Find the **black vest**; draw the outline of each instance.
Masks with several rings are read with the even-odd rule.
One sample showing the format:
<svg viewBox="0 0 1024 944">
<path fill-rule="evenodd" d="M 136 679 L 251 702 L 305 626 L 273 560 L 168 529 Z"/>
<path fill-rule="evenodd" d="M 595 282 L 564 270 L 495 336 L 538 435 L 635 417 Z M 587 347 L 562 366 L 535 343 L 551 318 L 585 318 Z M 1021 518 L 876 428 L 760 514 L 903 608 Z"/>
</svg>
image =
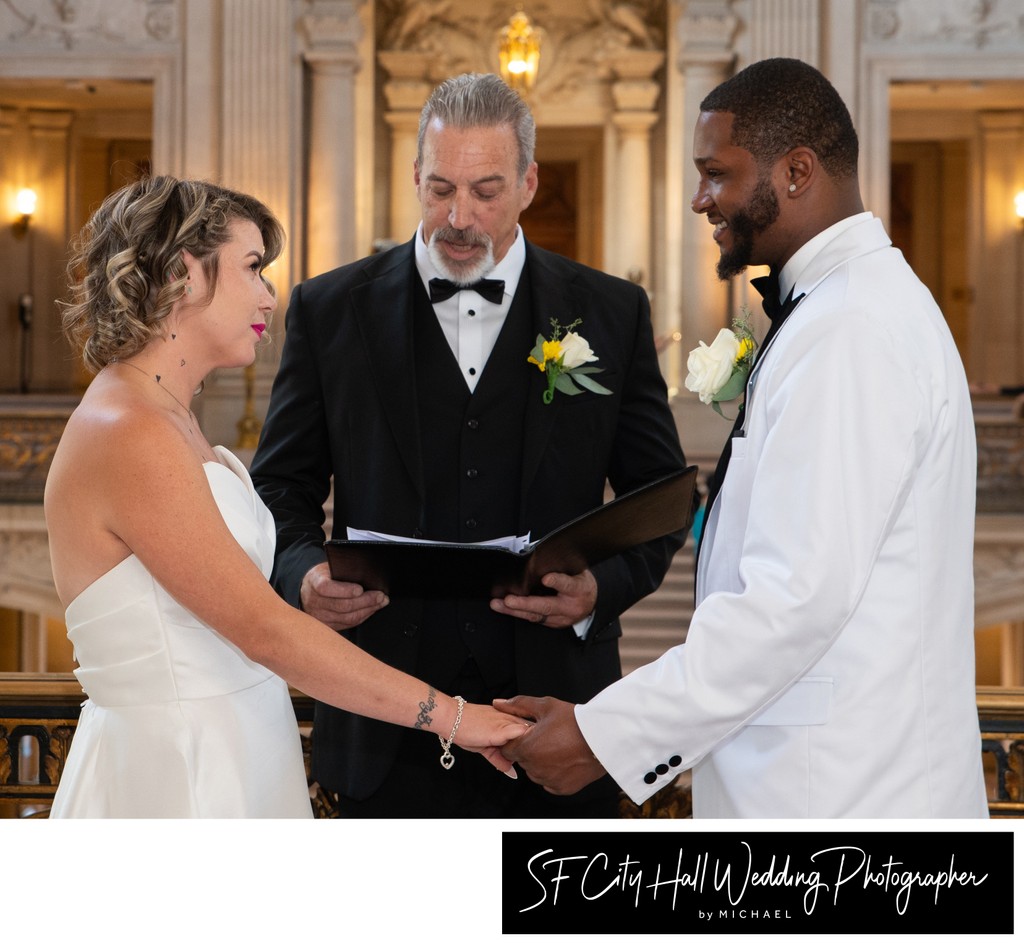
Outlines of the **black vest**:
<svg viewBox="0 0 1024 944">
<path fill-rule="evenodd" d="M 416 352 L 416 385 L 424 475 L 423 537 L 442 541 L 477 542 L 516 534 L 520 515 L 519 501 L 526 407 L 534 368 L 526 361 L 533 344 L 528 273 L 524 270 L 508 314 L 475 389 L 471 394 L 418 276 L 414 293 L 414 348 Z M 444 690 L 476 699 L 515 691 L 514 650 L 514 620 L 492 612 L 486 601 L 452 600 L 427 601 L 424 608 L 416 675 Z M 467 670 L 470 677 L 478 670 L 485 686 L 479 693 L 452 692 L 450 687 Z"/>
</svg>

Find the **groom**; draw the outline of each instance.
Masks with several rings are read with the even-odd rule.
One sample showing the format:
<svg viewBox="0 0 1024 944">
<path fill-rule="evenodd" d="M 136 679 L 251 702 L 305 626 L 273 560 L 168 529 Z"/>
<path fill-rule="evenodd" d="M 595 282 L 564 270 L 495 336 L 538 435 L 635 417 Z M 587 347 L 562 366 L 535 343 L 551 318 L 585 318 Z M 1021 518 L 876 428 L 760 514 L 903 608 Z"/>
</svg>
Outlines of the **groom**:
<svg viewBox="0 0 1024 944">
<path fill-rule="evenodd" d="M 422 111 L 414 176 L 423 221 L 410 242 L 310 280 L 295 289 L 287 315 L 286 343 L 251 475 L 277 521 L 278 544 L 273 583 L 286 599 L 334 627 L 382 660 L 475 703 L 526 691 L 583 701 L 620 677 L 618 615 L 658 587 L 684 534 L 644 544 L 579 575 L 549 574 L 545 580 L 553 595 L 482 600 L 458 599 L 398 600 L 330 579 L 323 548 L 323 507 L 333 482 L 333 535 L 344 538 L 346 526 L 432 540 L 473 542 L 530 532 L 535 538 L 603 503 L 606 479 L 619 494 L 685 467 L 656 357 L 647 298 L 641 288 L 544 251 L 526 241 L 517 221 L 537 190 L 533 118 L 521 98 L 494 75 L 462 75 L 436 88 Z M 618 788 L 606 777 L 573 798 L 554 797 L 527 780 L 501 778 L 475 755 L 459 753 L 452 769 L 442 769 L 436 741 L 318 704 L 313 735 L 313 777 L 337 796 L 342 817 L 521 817 L 617 815 Z M 597 357 L 595 379 L 612 393 L 556 394 L 545 404 L 546 374 L 527 361 L 539 334 L 551 339 L 554 321 L 582 337 Z"/>
<path fill-rule="evenodd" d="M 974 680 L 972 557 L 976 460 L 972 410 L 963 368 L 942 314 L 873 215 L 862 208 L 857 176 L 858 143 L 848 110 L 821 73 L 796 59 L 774 59 L 752 64 L 703 100 L 693 143 L 699 181 L 691 209 L 707 216 L 720 251 L 718 273 L 725 279 L 754 264 L 771 267 L 765 303 L 775 320 L 747 381 L 743 422 L 731 440 L 731 454 L 718 497 L 708 510 L 697 575 L 697 605 L 684 643 L 576 708 L 556 699 L 516 698 L 506 707 L 539 723 L 502 751 L 555 793 L 567 794 L 608 771 L 637 804 L 692 767 L 694 817 L 986 817 L 987 811 Z"/>
</svg>

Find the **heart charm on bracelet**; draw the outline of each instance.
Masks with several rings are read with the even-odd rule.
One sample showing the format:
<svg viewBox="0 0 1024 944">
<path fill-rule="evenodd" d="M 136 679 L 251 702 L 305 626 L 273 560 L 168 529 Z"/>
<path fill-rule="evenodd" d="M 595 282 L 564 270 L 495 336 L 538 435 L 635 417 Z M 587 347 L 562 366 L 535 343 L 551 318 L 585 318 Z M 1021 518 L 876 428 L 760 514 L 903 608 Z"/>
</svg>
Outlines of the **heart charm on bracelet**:
<svg viewBox="0 0 1024 944">
<path fill-rule="evenodd" d="M 461 722 L 465 701 L 461 696 L 455 696 L 455 700 L 457 705 L 457 711 L 456 716 L 452 730 L 447 741 L 443 736 L 438 735 L 439 740 L 444 752 L 440 758 L 441 766 L 446 770 L 450 770 L 454 763 L 454 757 L 451 752 L 450 748 L 454 743 L 456 733 Z"/>
</svg>

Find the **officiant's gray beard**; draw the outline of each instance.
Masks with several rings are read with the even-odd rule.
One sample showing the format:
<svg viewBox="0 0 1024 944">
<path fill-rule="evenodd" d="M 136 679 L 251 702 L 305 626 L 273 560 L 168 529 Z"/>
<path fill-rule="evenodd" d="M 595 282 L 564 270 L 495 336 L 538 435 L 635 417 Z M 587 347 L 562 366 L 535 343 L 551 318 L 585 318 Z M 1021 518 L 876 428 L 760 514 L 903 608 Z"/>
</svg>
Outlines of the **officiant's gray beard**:
<svg viewBox="0 0 1024 944">
<path fill-rule="evenodd" d="M 441 275 L 456 285 L 464 286 L 474 283 L 488 274 L 495 266 L 492 241 L 488 235 L 475 233 L 465 230 L 459 230 L 449 226 L 436 228 L 432 233 L 427 246 L 429 258 L 434 266 Z M 446 241 L 481 246 L 487 249 L 483 256 L 464 262 L 455 262 L 445 255 L 438 245 L 438 241 Z"/>
</svg>

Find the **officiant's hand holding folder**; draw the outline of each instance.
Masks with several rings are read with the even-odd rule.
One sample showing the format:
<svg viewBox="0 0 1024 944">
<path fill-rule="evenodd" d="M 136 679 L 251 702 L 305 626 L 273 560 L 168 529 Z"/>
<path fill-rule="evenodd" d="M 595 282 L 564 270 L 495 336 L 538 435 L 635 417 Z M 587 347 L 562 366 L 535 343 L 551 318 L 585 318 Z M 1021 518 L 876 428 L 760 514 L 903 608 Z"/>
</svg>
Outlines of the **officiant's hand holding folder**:
<svg viewBox="0 0 1024 944">
<path fill-rule="evenodd" d="M 517 552 L 493 545 L 393 540 L 327 540 L 325 545 L 332 578 L 359 584 L 366 590 L 380 590 L 393 597 L 495 598 L 511 593 L 529 595 L 552 593 L 540 582 L 545 573 L 577 574 L 629 548 L 689 527 L 693 516 L 697 468 L 691 466 L 624 494 L 569 522 Z"/>
</svg>

